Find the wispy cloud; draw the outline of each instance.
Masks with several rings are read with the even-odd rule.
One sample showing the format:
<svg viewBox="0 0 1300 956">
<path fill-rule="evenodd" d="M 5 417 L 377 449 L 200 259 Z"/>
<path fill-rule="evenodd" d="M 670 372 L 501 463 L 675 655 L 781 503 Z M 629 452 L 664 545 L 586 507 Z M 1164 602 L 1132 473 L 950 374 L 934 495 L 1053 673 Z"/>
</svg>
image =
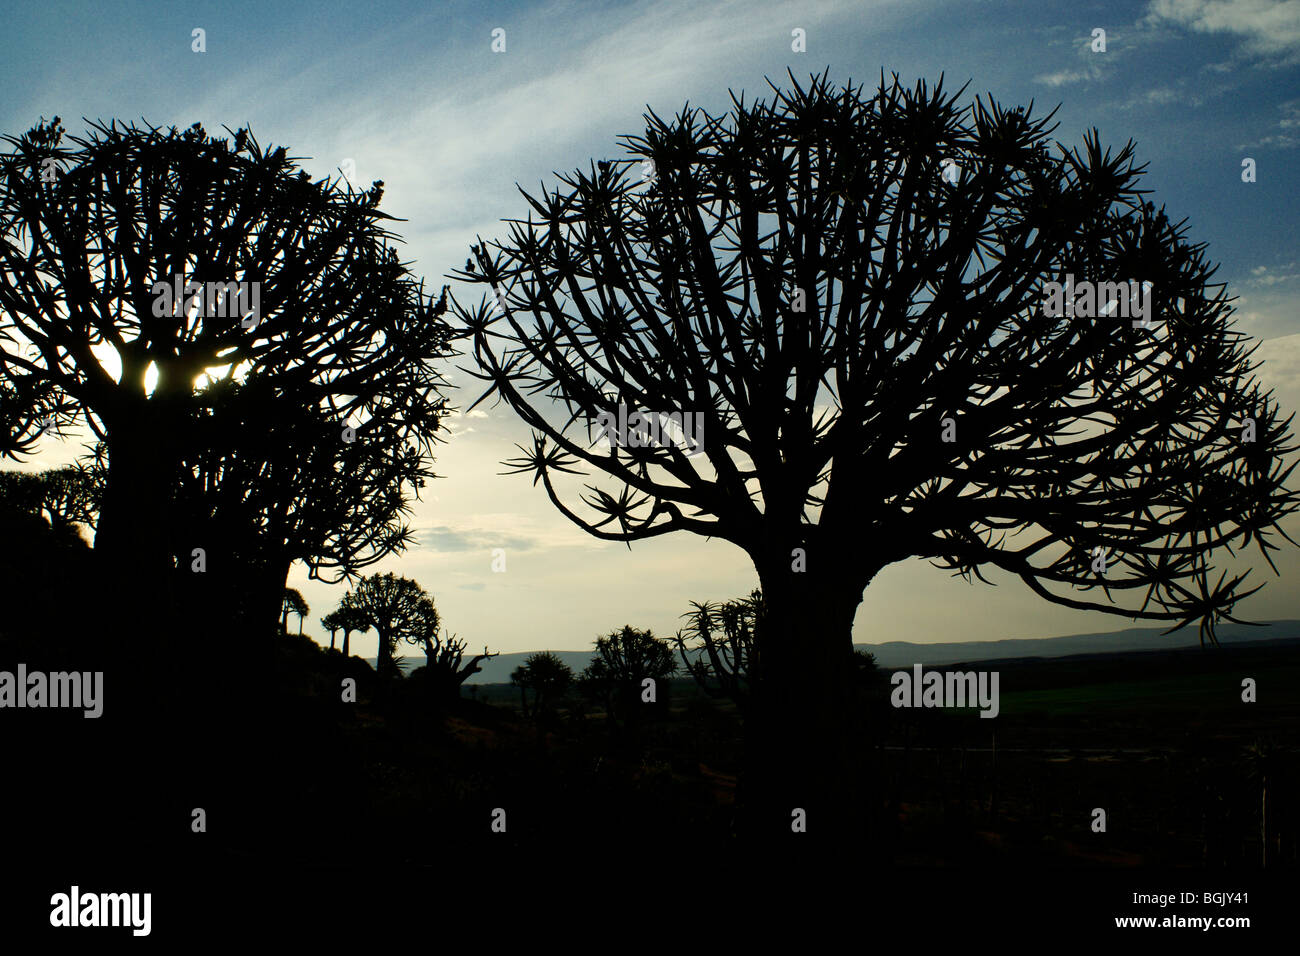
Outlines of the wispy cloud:
<svg viewBox="0 0 1300 956">
<path fill-rule="evenodd" d="M 1251 270 L 1251 279 L 1247 280 L 1247 285 L 1270 286 L 1300 278 L 1300 272 L 1288 271 L 1296 269 L 1297 262 L 1291 262 L 1279 267 L 1258 266 Z"/>
<path fill-rule="evenodd" d="M 417 531 L 420 547 L 435 552 L 457 552 L 481 550 L 486 554 L 494 548 L 502 548 L 519 551 L 532 550 L 537 544 L 536 540 L 525 536 L 504 534 L 499 531 L 476 528 L 458 530 L 446 525 L 422 528 Z"/>
<path fill-rule="evenodd" d="M 1238 150 L 1257 147 L 1269 147 L 1285 149 L 1300 147 L 1300 100 L 1291 100 L 1279 104 L 1278 108 L 1282 115 L 1275 125 L 1278 132 L 1270 134 L 1252 142 L 1238 145 Z"/>
<path fill-rule="evenodd" d="M 1151 25 L 1170 24 L 1202 33 L 1223 34 L 1240 38 L 1242 42 L 1236 55 L 1274 65 L 1288 65 L 1300 62 L 1300 0 L 1152 0 L 1145 22 Z"/>
<path fill-rule="evenodd" d="M 1052 87 L 1059 87 L 1087 81 L 1095 81 L 1102 77 L 1103 72 L 1100 65 L 1080 70 L 1063 70 L 1039 75 L 1034 78 L 1036 82 L 1040 82 Z"/>
</svg>

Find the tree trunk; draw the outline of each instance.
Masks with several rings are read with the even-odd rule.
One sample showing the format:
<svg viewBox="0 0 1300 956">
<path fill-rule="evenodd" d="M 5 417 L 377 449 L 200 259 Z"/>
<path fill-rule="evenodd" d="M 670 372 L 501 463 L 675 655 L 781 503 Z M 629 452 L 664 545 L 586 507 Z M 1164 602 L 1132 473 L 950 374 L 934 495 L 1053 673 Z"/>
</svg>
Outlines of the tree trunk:
<svg viewBox="0 0 1300 956">
<path fill-rule="evenodd" d="M 287 615 L 282 608 L 284 593 L 292 561 L 271 559 L 259 563 L 245 572 L 252 581 L 253 594 L 248 599 L 250 610 L 250 624 L 260 640 L 275 634 L 274 628 L 278 627 L 281 635 L 287 635 Z"/>
<path fill-rule="evenodd" d="M 330 649 L 331 651 L 335 650 L 336 646 L 336 640 L 337 630 L 331 630 L 331 640 Z"/>
<path fill-rule="evenodd" d="M 862 805 L 864 759 L 860 708 L 855 707 L 856 667 L 852 645 L 852 624 L 864 587 L 834 568 L 811 568 L 802 572 L 792 571 L 790 552 L 781 548 L 759 571 L 765 610 L 756 638 L 756 657 L 751 674 L 752 695 L 745 726 L 745 765 L 738 795 L 742 829 L 755 836 L 798 837 L 824 843 L 862 834 L 868 808 Z M 802 810 L 807 833 L 795 832 L 796 810 Z"/>
<path fill-rule="evenodd" d="M 350 645 L 349 647 L 351 629 L 344 628 L 344 635 L 342 647 L 342 653 L 346 660 L 350 655 Z"/>
<path fill-rule="evenodd" d="M 376 704 L 381 704 L 387 699 L 388 683 L 388 678 L 391 668 L 391 654 L 386 633 L 376 628 L 378 639 L 378 648 L 376 662 L 376 671 L 377 677 L 374 697 Z"/>
<path fill-rule="evenodd" d="M 140 420 L 112 426 L 109 432 L 109 466 L 102 507 L 97 525 L 94 548 L 102 570 L 107 617 L 118 634 L 128 631 L 143 637 L 161 638 L 173 625 L 173 586 L 176 558 L 173 553 L 170 508 L 173 497 L 176 465 L 168 450 L 167 434 L 151 429 L 150 416 L 142 410 Z"/>
</svg>

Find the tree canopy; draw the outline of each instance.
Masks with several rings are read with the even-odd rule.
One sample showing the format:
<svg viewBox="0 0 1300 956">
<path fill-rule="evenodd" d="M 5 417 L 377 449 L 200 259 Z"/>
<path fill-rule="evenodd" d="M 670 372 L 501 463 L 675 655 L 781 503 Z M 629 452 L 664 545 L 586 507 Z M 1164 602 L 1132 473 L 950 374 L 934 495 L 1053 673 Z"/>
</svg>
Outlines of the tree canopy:
<svg viewBox="0 0 1300 956">
<path fill-rule="evenodd" d="M 1055 604 L 1177 625 L 1199 621 L 1203 640 L 1255 589 L 1220 561 L 1251 544 L 1270 562 L 1279 520 L 1298 507 L 1288 488 L 1291 420 L 1253 377 L 1252 347 L 1232 324 L 1232 300 L 1187 226 L 1147 200 L 1133 142 L 1112 151 L 1093 129 L 1078 147 L 1052 141 L 1052 116 L 943 90 L 943 82 L 835 88 L 825 74 L 752 103 L 736 95 L 726 116 L 688 107 L 670 120 L 648 111 L 645 133 L 623 137 L 628 156 L 558 176 L 559 186 L 525 196 L 527 218 L 508 220 L 508 237 L 474 246 L 471 266 L 454 277 L 486 288 L 478 304 L 451 303 L 486 388 L 533 430 L 532 444 L 506 465 L 541 486 L 559 512 L 597 538 L 628 543 L 682 530 L 735 543 L 753 559 L 766 617 L 754 645 L 749 733 L 765 763 L 754 788 L 785 792 L 766 812 L 839 788 L 836 726 L 853 684 L 852 625 L 865 588 L 883 567 L 916 557 L 970 578 L 1003 572 Z M 1113 300 L 1097 310 L 1099 287 Z M 809 688 L 807 671 L 828 676 Z"/>
<path fill-rule="evenodd" d="M 336 179 L 313 180 L 282 147 L 264 148 L 247 128 L 218 139 L 203 130 L 95 123 L 85 139 L 66 135 L 57 117 L 18 137 L 5 137 L 12 150 L 0 156 L 0 414 L 13 428 L 0 437 L 0 453 L 29 454 L 40 434 L 80 420 L 102 444 L 103 492 L 95 545 L 111 568 L 156 582 L 195 547 L 221 552 L 226 564 L 265 558 L 272 581 L 263 589 L 274 602 L 291 560 L 348 575 L 406 543 L 403 503 L 428 477 L 444 403 L 430 359 L 447 354 L 450 335 L 441 311 L 400 259 L 380 206 L 382 183 L 360 193 Z M 221 529 L 238 529 L 238 542 L 219 541 Z"/>
<path fill-rule="evenodd" d="M 560 511 L 597 537 L 627 542 L 682 529 L 726 539 L 754 553 L 775 550 L 788 573 L 795 546 L 821 574 L 834 574 L 829 555 L 856 552 L 844 572 L 859 592 L 880 567 L 912 556 L 966 573 L 997 566 L 1055 602 L 1145 619 L 1215 623 L 1242 597 L 1241 577 L 1212 582 L 1210 558 L 1235 539 L 1269 549 L 1268 535 L 1296 503 L 1283 488 L 1289 421 L 1254 380 L 1244 336 L 1230 327 L 1230 302 L 1198 243 L 1144 198 L 1132 142 L 1113 153 L 1089 133 L 1081 149 L 1049 149 L 1050 120 L 978 98 L 965 109 L 939 85 L 883 83 L 873 96 L 817 78 L 719 118 L 691 108 L 669 122 L 650 112 L 645 135 L 625 138 L 631 158 L 559 177 L 564 187 L 529 202 L 529 219 L 512 221 L 509 240 L 476 247 L 478 268 L 457 277 L 499 291 L 476 307 L 453 306 L 472 338 L 480 375 L 535 431 L 534 447 L 512 464 L 540 481 Z M 1154 310 L 1150 327 L 1045 314 L 1043 284 L 1067 275 L 1151 282 Z M 702 414 L 703 456 L 691 458 L 676 443 L 592 445 L 593 419 L 622 405 L 651 413 Z M 585 515 L 563 501 L 554 476 L 585 464 L 620 481 L 617 494 L 589 485 Z M 1112 557 L 1104 583 L 1091 568 L 1097 547 Z M 1105 601 L 1069 596 L 1051 586 L 1093 592 L 1104 585 Z M 1246 417 L 1255 422 L 1253 443 L 1239 440 Z M 942 440 L 945 417 L 955 419 L 955 441 Z M 944 176 L 947 159 L 960 169 L 956 184 Z M 654 169 L 648 186 L 631 173 Z M 1019 547 L 1015 531 L 1037 531 Z"/>
<path fill-rule="evenodd" d="M 526 714 L 529 710 L 526 695 L 529 690 L 533 692 L 532 714 L 539 716 L 568 690 L 574 680 L 573 670 L 551 651 L 544 651 L 530 654 L 522 665 L 516 667 L 511 675 L 511 682 L 520 689 Z"/>
<path fill-rule="evenodd" d="M 643 681 L 649 678 L 658 684 L 676 674 L 677 666 L 670 644 L 655 637 L 652 631 L 626 626 L 596 639 L 594 656 L 581 675 L 581 682 L 588 693 L 603 699 L 609 713 L 621 712 L 622 718 L 631 719 L 638 711 Z"/>
<path fill-rule="evenodd" d="M 747 598 L 724 602 L 690 602 L 693 610 L 681 616 L 688 619 L 687 626 L 677 632 L 675 640 L 685 669 L 708 696 L 715 698 L 729 697 L 743 711 L 750 693 L 750 670 L 755 654 L 755 633 L 763 618 L 762 593 L 756 588 Z"/>
<path fill-rule="evenodd" d="M 352 616 L 352 620 L 375 628 L 379 643 L 376 669 L 381 679 L 391 676 L 393 657 L 398 641 L 405 640 L 415 643 L 422 641 L 431 629 L 436 632 L 439 618 L 432 600 L 425 590 L 414 580 L 389 572 L 363 577 L 343 598 L 340 608 Z"/>
</svg>

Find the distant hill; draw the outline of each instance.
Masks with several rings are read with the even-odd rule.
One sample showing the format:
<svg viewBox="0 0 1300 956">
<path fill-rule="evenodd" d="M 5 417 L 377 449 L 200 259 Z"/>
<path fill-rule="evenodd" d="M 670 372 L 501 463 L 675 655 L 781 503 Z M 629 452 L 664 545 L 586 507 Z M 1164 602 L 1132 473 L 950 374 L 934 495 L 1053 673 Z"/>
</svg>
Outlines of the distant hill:
<svg viewBox="0 0 1300 956">
<path fill-rule="evenodd" d="M 1114 632 L 1103 632 L 1048 638 L 935 643 L 927 644 L 899 641 L 876 644 L 855 644 L 856 648 L 873 654 L 879 666 L 887 668 L 910 666 L 914 664 L 933 665 L 1008 658 L 1049 658 L 1083 654 L 1165 649 L 1198 645 L 1198 628 L 1193 626 L 1165 635 L 1160 628 L 1131 628 Z M 1256 641 L 1300 637 L 1300 620 L 1273 621 L 1258 627 L 1227 624 L 1218 628 L 1218 640 L 1224 645 Z"/>
<path fill-rule="evenodd" d="M 854 648 L 874 654 L 879 666 L 889 668 L 910 666 L 919 663 L 927 666 L 972 661 L 1011 658 L 1049 658 L 1092 653 L 1111 653 L 1184 647 L 1198 644 L 1197 628 L 1192 626 L 1164 636 L 1159 628 L 1131 628 L 1114 632 L 1102 632 L 1049 638 L 933 643 L 893 641 L 878 644 L 858 643 Z M 1258 627 L 1229 624 L 1219 627 L 1219 639 L 1222 644 L 1300 637 L 1300 620 L 1272 621 Z M 511 672 L 534 651 L 502 654 L 481 664 L 481 670 L 467 682 L 473 684 L 509 683 Z M 594 649 L 553 652 L 577 674 L 585 668 L 594 654 Z M 421 657 L 408 657 L 406 672 L 422 664 Z"/>
</svg>

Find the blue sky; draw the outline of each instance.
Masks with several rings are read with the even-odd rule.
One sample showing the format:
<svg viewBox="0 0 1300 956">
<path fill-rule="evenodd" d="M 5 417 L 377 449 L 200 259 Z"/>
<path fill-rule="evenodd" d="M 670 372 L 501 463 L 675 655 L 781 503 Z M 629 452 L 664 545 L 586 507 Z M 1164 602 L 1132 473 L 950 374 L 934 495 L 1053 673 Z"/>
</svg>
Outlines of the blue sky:
<svg viewBox="0 0 1300 956">
<path fill-rule="evenodd" d="M 1260 375 L 1288 409 L 1300 407 L 1300 248 L 1295 226 L 1300 198 L 1300 0 L 1159 0 L 1141 3 L 1013 2 L 681 2 L 379 3 L 7 3 L 0 33 L 0 132 L 17 133 L 56 113 L 74 135 L 85 130 L 81 118 L 252 129 L 263 143 L 285 144 L 315 176 L 331 174 L 350 160 L 357 182 L 385 181 L 384 210 L 402 219 L 403 252 L 434 289 L 465 260 L 469 243 L 506 234 L 499 221 L 524 211 L 515 183 L 533 192 L 559 172 L 619 154 L 618 136 L 643 131 L 642 112 L 675 113 L 686 103 L 725 111 L 729 88 L 759 97 L 790 68 L 801 78 L 828 67 L 834 80 L 874 83 L 880 71 L 968 86 L 966 101 L 978 93 L 1045 112 L 1060 104 L 1056 137 L 1071 147 L 1093 126 L 1114 147 L 1134 138 L 1152 196 L 1203 241 L 1237 301 L 1239 328 L 1260 339 Z M 507 651 L 587 648 L 595 637 L 628 623 L 670 635 L 690 601 L 741 596 L 756 584 L 747 556 L 725 543 L 676 534 L 626 547 L 595 541 L 564 520 L 527 478 L 497 475 L 527 433 L 502 406 L 451 420 L 452 440 L 440 448 L 436 480 L 415 512 L 420 546 L 379 566 L 416 578 L 433 594 L 447 626 L 470 643 Z M 1131 621 L 1047 605 L 1014 580 L 990 589 L 913 562 L 885 569 L 867 591 L 854 628 L 856 641 L 994 639 L 1120 629 Z M 1287 553 L 1280 578 L 1237 610 L 1256 619 L 1300 617 L 1294 584 L 1300 561 Z M 312 607 L 308 632 L 343 593 L 291 574 Z M 25 469 L 73 459 L 81 445 L 74 439 L 45 448 Z M 453 370 L 454 401 L 466 408 L 478 394 L 473 381 Z M 507 572 L 489 570 L 495 547 L 506 548 Z M 1257 182 L 1241 182 L 1241 162 L 1255 159 Z M 806 52 L 791 51 L 794 29 L 806 31 Z M 1106 52 L 1091 50 L 1095 28 L 1106 30 Z M 194 29 L 205 30 L 206 53 L 192 50 Z M 359 639 L 354 652 L 374 654 L 374 636 Z M 505 52 L 491 51 L 496 28 L 505 30 Z"/>
</svg>

